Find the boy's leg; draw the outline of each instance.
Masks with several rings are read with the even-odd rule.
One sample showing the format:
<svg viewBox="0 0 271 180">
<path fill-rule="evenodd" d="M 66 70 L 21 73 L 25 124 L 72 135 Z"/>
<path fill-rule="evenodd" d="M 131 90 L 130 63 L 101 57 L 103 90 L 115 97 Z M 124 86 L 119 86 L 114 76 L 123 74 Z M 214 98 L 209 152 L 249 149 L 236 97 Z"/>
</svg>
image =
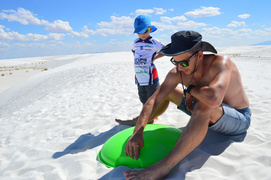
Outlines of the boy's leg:
<svg viewBox="0 0 271 180">
<path fill-rule="evenodd" d="M 149 99 L 156 91 L 159 87 L 160 86 L 159 82 L 156 82 L 156 83 L 146 86 L 146 92 L 148 96 Z"/>
<path fill-rule="evenodd" d="M 146 103 L 149 97 L 148 98 L 147 86 L 138 86 L 138 95 L 140 100 L 143 105 Z"/>
<path fill-rule="evenodd" d="M 159 81 L 155 83 L 150 85 L 146 86 L 146 90 L 148 97 L 148 99 L 154 94 L 159 87 L 160 86 Z M 154 117 L 156 118 L 152 118 L 152 121 L 148 122 L 150 123 L 154 124 L 153 123 L 159 120 L 158 116 Z M 162 107 L 165 106 L 167 107 L 169 105 L 164 104 L 166 105 L 161 105 Z M 162 102 L 165 103 L 167 102 Z"/>
</svg>

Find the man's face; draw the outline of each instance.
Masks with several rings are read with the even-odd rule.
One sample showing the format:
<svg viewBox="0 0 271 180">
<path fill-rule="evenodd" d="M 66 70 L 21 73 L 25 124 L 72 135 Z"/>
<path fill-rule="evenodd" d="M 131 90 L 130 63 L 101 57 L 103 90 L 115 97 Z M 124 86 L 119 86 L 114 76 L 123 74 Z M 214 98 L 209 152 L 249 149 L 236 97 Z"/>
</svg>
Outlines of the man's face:
<svg viewBox="0 0 271 180">
<path fill-rule="evenodd" d="M 187 52 L 187 53 L 182 54 L 175 56 L 174 55 L 172 60 L 171 58 L 171 62 L 176 65 L 179 71 L 183 71 L 186 74 L 191 74 L 193 72 L 195 65 L 195 59 L 196 59 L 198 54 L 196 53 Z"/>
</svg>

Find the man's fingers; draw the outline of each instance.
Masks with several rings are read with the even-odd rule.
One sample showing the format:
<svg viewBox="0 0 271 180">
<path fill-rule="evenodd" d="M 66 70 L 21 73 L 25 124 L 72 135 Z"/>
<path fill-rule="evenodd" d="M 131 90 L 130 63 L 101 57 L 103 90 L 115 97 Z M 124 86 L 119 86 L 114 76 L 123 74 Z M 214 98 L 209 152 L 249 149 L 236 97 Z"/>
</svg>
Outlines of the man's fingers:
<svg viewBox="0 0 271 180">
<path fill-rule="evenodd" d="M 140 149 L 138 145 L 137 144 L 134 148 L 135 158 L 135 160 L 138 160 L 139 156 L 139 153 Z"/>
<path fill-rule="evenodd" d="M 133 156 L 133 146 L 131 144 L 129 147 L 129 155 L 131 158 L 135 158 Z"/>
<path fill-rule="evenodd" d="M 127 145 L 125 148 L 125 156 L 127 156 L 127 155 L 134 159 L 138 160 L 140 152 L 140 148 L 141 149 L 139 145 Z"/>
<path fill-rule="evenodd" d="M 131 145 L 127 143 L 126 147 L 125 148 L 125 153 L 126 157 L 127 155 L 131 157 L 132 157 L 131 152 L 130 148 L 131 150 Z"/>
<path fill-rule="evenodd" d="M 125 156 L 129 155 L 128 154 L 128 145 L 126 145 L 125 150 Z"/>
</svg>

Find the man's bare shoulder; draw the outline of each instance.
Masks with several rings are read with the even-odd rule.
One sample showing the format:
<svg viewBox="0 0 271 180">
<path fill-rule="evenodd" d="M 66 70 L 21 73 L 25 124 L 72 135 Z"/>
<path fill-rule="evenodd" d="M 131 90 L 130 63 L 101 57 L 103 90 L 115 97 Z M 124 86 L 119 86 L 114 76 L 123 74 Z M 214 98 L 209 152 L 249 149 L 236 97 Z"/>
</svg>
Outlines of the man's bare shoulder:
<svg viewBox="0 0 271 180">
<path fill-rule="evenodd" d="M 234 66 L 234 64 L 230 58 L 230 57 L 223 55 L 217 54 L 212 57 L 209 57 L 210 65 L 210 71 L 209 71 L 210 73 L 219 72 L 223 72 L 223 71 L 232 69 Z"/>
<path fill-rule="evenodd" d="M 221 54 L 215 54 L 213 60 L 212 64 L 215 65 L 223 65 L 221 66 L 228 65 L 232 65 L 232 61 L 229 56 L 228 56 Z"/>
<path fill-rule="evenodd" d="M 180 74 L 180 72 L 178 71 L 177 67 L 172 68 L 168 73 L 167 76 L 179 76 Z"/>
<path fill-rule="evenodd" d="M 177 84 L 180 83 L 181 79 L 180 76 L 181 78 L 180 73 L 180 71 L 178 71 L 177 67 L 175 67 L 171 69 L 168 73 L 166 77 L 164 82 L 167 83 L 173 84 Z"/>
</svg>

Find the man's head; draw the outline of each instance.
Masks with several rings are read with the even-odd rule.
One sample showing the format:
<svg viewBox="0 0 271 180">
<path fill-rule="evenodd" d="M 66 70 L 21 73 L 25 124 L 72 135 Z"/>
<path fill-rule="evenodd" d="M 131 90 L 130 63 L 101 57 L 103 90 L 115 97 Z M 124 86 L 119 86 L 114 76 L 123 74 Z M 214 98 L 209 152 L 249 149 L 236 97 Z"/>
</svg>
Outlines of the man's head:
<svg viewBox="0 0 271 180">
<path fill-rule="evenodd" d="M 141 34 L 147 33 L 148 29 L 149 28 L 150 28 L 149 32 L 151 33 L 157 30 L 157 28 L 156 27 L 151 25 L 151 22 L 149 17 L 145 15 L 141 15 L 137 16 L 134 22 L 134 33 Z"/>
<path fill-rule="evenodd" d="M 160 54 L 167 56 L 176 56 L 185 53 L 189 52 L 206 51 L 214 53 L 217 53 L 216 49 L 210 44 L 208 42 L 202 41 L 202 35 L 197 32 L 193 31 L 179 31 L 177 32 L 171 36 L 171 43 L 167 45 L 159 51 L 159 55 Z"/>
<path fill-rule="evenodd" d="M 193 31 L 180 31 L 178 32 L 177 32 L 171 36 L 171 43 L 169 44 L 159 51 L 159 54 L 162 54 L 168 56 L 173 56 L 173 58 L 171 58 L 171 62 L 175 65 L 176 65 L 178 70 L 182 71 L 186 74 L 191 74 L 195 72 L 197 64 L 197 62 L 202 60 L 203 58 L 203 51 L 209 51 L 207 52 L 217 53 L 216 49 L 210 44 L 207 42 L 202 41 L 202 35 L 197 32 Z"/>
</svg>

